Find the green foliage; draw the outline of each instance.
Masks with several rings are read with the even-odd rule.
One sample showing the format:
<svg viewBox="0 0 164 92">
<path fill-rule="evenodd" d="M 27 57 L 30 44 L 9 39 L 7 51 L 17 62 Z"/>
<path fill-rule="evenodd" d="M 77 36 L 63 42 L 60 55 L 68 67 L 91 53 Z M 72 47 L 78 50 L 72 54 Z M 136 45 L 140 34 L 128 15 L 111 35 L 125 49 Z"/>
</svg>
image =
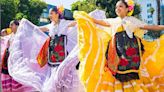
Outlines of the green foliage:
<svg viewBox="0 0 164 92">
<path fill-rule="evenodd" d="M 119 0 L 95 0 L 97 6 L 106 11 L 106 16 L 109 17 L 116 17 L 117 16 L 115 12 L 115 6 L 118 1 Z"/>
<path fill-rule="evenodd" d="M 76 10 L 85 11 L 88 13 L 89 12 L 94 11 L 92 10 L 99 8 L 97 9 L 101 9 L 105 11 L 106 11 L 106 16 L 111 18 L 112 17 L 116 17 L 117 15 L 115 13 L 115 7 L 116 3 L 120 0 L 87 0 L 83 1 L 78 1 L 72 4 L 72 11 Z M 140 6 L 137 4 L 136 3 L 135 8 L 133 15 L 139 17 L 140 10 Z"/>
<path fill-rule="evenodd" d="M 2 29 L 9 26 L 9 22 L 14 19 L 14 18 L 16 14 L 17 10 L 16 5 L 17 7 L 16 1 L 18 0 L 0 0 L 0 4 L 1 8 L 0 10 L 1 14 L 1 29 Z"/>
<path fill-rule="evenodd" d="M 2 20 L 1 21 L 2 25 L 1 23 L 1 29 L 8 27 L 9 22 L 14 19 L 18 19 L 19 20 L 23 18 L 26 18 L 35 24 L 38 24 L 39 23 L 39 19 L 42 12 L 45 7 L 46 9 L 47 4 L 44 2 L 40 0 L 0 0 L 1 10 L 1 15 L 2 13 L 1 18 Z"/>
<path fill-rule="evenodd" d="M 92 3 L 88 3 L 88 1 L 78 1 L 72 4 L 72 11 L 79 10 L 80 11 L 84 11 L 88 13 L 96 9 L 98 7 L 96 5 Z"/>
<path fill-rule="evenodd" d="M 23 18 L 27 18 L 27 15 L 22 14 L 24 13 L 19 12 L 18 14 L 17 12 L 15 19 L 20 20 Z"/>
<path fill-rule="evenodd" d="M 134 9 L 133 17 L 134 16 L 139 18 L 139 14 L 141 13 L 141 9 L 139 4 L 136 3 Z"/>
<path fill-rule="evenodd" d="M 28 15 L 29 17 L 27 18 L 35 24 L 38 24 L 39 22 L 39 18 L 41 14 L 42 13 L 44 8 L 46 8 L 47 5 L 44 3 L 40 1 L 42 0 L 30 0 L 29 3 L 29 8 Z M 34 16 L 32 17 L 29 16 Z"/>
<path fill-rule="evenodd" d="M 148 10 L 148 12 L 150 12 L 151 14 L 152 16 L 155 10 L 153 7 L 150 7 Z"/>
</svg>

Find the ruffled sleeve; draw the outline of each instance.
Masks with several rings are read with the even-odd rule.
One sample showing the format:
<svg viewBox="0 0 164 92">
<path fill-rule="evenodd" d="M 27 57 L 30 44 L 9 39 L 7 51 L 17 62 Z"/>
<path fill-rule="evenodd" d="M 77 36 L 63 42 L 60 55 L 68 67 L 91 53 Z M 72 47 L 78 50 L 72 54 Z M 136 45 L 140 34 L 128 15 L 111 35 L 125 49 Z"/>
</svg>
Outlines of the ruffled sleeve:
<svg viewBox="0 0 164 92">
<path fill-rule="evenodd" d="M 147 24 L 140 20 L 132 16 L 128 17 L 125 17 L 122 22 L 122 23 L 124 27 L 127 32 L 127 34 L 133 33 L 134 31 L 135 36 L 140 37 L 138 38 L 143 38 L 143 35 L 148 31 L 146 30 L 142 30 L 141 27 L 144 27 L 146 24 L 147 26 Z"/>
</svg>

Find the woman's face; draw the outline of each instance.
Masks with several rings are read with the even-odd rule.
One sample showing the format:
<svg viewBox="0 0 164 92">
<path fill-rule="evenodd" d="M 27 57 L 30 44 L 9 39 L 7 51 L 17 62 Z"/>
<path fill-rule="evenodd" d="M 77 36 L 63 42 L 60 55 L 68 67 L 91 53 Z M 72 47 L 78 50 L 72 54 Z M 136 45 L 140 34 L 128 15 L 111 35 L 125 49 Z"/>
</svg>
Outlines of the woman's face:
<svg viewBox="0 0 164 92">
<path fill-rule="evenodd" d="M 17 29 L 18 26 L 16 24 L 12 23 L 10 26 L 10 27 L 12 31 L 12 32 L 16 33 Z"/>
<path fill-rule="evenodd" d="M 49 17 L 51 21 L 56 23 L 57 21 L 58 23 L 59 15 L 59 14 L 51 10 L 49 13 Z"/>
<path fill-rule="evenodd" d="M 126 15 L 127 17 L 128 9 L 125 4 L 121 1 L 118 1 L 116 5 L 116 7 L 115 11 L 117 15 L 118 16 L 122 18 L 124 18 Z"/>
</svg>

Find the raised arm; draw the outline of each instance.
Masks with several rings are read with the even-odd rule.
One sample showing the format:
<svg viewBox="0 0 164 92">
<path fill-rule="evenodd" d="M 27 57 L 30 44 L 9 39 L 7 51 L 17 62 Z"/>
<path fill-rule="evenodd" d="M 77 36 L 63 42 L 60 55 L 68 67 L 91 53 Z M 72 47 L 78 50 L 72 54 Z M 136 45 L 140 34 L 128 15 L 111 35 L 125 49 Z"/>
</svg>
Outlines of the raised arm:
<svg viewBox="0 0 164 92">
<path fill-rule="evenodd" d="M 69 22 L 68 27 L 74 27 L 77 23 L 78 22 L 74 21 L 70 23 Z"/>
<path fill-rule="evenodd" d="M 102 20 L 98 20 L 94 18 L 92 18 L 93 22 L 96 24 L 108 27 L 112 26 L 110 24 Z"/>
<path fill-rule="evenodd" d="M 93 22 L 96 24 L 103 26 L 109 27 L 112 26 L 108 23 L 102 20 L 98 20 L 94 18 L 92 18 Z M 71 23 L 67 26 L 69 27 L 72 27 L 76 25 L 78 23 L 75 21 Z"/>
<path fill-rule="evenodd" d="M 40 30 L 44 32 L 50 31 L 49 30 L 49 29 L 43 26 L 39 27 Z"/>
<path fill-rule="evenodd" d="M 164 25 L 146 25 L 142 27 L 141 28 L 141 29 L 148 30 L 159 31 L 164 30 Z"/>
</svg>

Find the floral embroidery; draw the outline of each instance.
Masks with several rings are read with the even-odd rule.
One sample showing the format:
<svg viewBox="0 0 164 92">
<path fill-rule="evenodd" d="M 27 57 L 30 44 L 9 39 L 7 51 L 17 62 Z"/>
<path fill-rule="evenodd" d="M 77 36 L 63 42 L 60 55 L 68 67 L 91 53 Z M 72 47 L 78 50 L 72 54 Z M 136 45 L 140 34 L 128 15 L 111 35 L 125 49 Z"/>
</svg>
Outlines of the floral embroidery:
<svg viewBox="0 0 164 92">
<path fill-rule="evenodd" d="M 48 62 L 54 63 L 58 62 L 62 62 L 65 58 L 66 54 L 65 53 L 65 45 L 64 44 L 66 37 L 65 35 L 57 36 L 56 34 L 54 39 L 51 39 L 49 49 L 49 53 L 50 61 Z"/>
<path fill-rule="evenodd" d="M 128 60 L 121 58 L 120 59 L 120 65 L 123 66 L 127 66 L 129 64 Z"/>
<path fill-rule="evenodd" d="M 137 52 L 135 48 L 133 48 L 129 47 L 126 51 L 126 55 L 129 56 L 131 56 L 137 54 Z"/>
<path fill-rule="evenodd" d="M 60 52 L 59 55 L 60 56 L 64 56 L 66 54 L 64 52 Z"/>
<path fill-rule="evenodd" d="M 56 62 L 56 58 L 54 54 L 53 56 L 52 54 L 51 59 L 52 62 Z"/>
<path fill-rule="evenodd" d="M 116 33 L 116 47 L 117 53 L 120 58 L 119 57 L 120 61 L 118 67 L 118 71 L 136 70 L 140 69 L 139 68 L 140 62 L 139 47 L 137 40 L 137 39 L 134 35 L 133 38 L 129 38 L 125 31 L 122 32 Z M 135 79 L 138 79 L 139 77 L 138 73 L 131 72 L 131 73 L 123 74 L 115 73 L 117 74 L 113 76 L 117 77 L 115 78 L 121 81 L 122 82 L 124 82 Z"/>
<path fill-rule="evenodd" d="M 62 49 L 63 51 L 63 47 L 58 44 L 58 45 L 54 47 L 54 51 L 57 52 L 61 51 Z"/>
<path fill-rule="evenodd" d="M 133 58 L 132 56 L 132 61 L 136 63 L 140 61 L 140 57 L 138 56 L 134 56 Z"/>
</svg>

